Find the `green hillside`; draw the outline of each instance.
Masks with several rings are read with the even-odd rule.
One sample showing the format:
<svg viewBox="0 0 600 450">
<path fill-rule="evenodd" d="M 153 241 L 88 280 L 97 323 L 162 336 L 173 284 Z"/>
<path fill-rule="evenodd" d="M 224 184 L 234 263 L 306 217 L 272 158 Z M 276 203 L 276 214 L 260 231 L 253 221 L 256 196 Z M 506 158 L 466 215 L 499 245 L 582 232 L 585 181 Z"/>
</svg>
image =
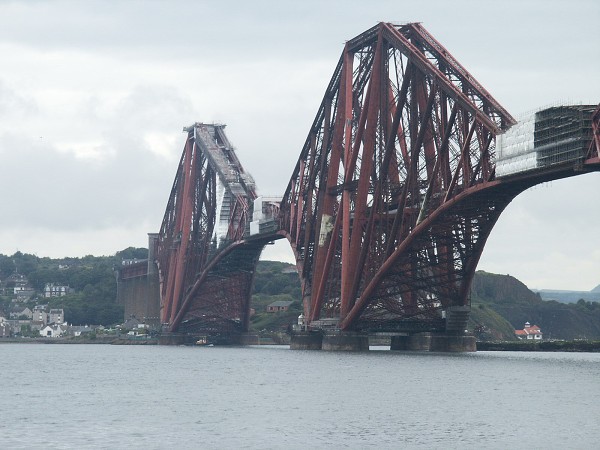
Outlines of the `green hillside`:
<svg viewBox="0 0 600 450">
<path fill-rule="evenodd" d="M 481 324 L 489 329 L 489 333 L 496 337 L 502 335 L 502 339 L 508 339 L 506 327 L 501 325 L 494 319 L 479 314 L 484 311 L 493 311 L 508 322 L 514 329 L 522 329 L 526 321 L 539 326 L 544 334 L 544 339 L 600 339 L 600 303 L 580 300 L 575 304 L 566 304 L 553 301 L 543 301 L 539 294 L 534 293 L 518 280 L 508 275 L 499 275 L 478 271 L 474 278 L 471 291 L 472 307 L 472 329 Z M 475 323 L 478 320 L 482 322 Z"/>
</svg>

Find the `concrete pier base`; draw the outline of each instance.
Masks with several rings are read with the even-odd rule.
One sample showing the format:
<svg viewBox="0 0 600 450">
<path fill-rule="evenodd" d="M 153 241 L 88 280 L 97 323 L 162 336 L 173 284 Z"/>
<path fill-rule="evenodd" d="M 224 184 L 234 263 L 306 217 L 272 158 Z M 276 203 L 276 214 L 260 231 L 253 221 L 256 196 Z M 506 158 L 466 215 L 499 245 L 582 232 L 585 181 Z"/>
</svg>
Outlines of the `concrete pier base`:
<svg viewBox="0 0 600 450">
<path fill-rule="evenodd" d="M 462 334 L 460 335 L 451 335 L 453 334 L 442 335 L 432 334 L 431 347 L 430 351 L 439 352 L 476 352 L 476 340 L 474 336 Z"/>
<path fill-rule="evenodd" d="M 422 333 L 417 333 L 410 335 L 408 341 L 407 350 L 412 351 L 431 351 L 432 341 L 432 332 L 424 332 Z"/>
<path fill-rule="evenodd" d="M 390 345 L 390 350 L 395 350 L 402 351 L 409 350 L 409 344 L 410 336 L 406 335 L 404 336 L 391 336 Z"/>
<path fill-rule="evenodd" d="M 246 345 L 259 345 L 260 343 L 260 338 L 258 334 L 256 333 L 242 333 L 239 337 L 239 345 L 245 346 Z"/>
<path fill-rule="evenodd" d="M 368 334 L 356 332 L 338 332 L 336 333 L 326 333 L 323 335 L 322 350 L 329 351 L 369 351 L 369 343 Z"/>
<path fill-rule="evenodd" d="M 472 352 L 476 351 L 476 342 L 474 336 L 460 334 L 452 334 L 426 332 L 422 333 L 416 333 L 409 336 L 393 336 L 391 341 L 390 350 L 411 351 L 450 352 Z"/>
<path fill-rule="evenodd" d="M 290 349 L 295 350 L 321 350 L 322 347 L 323 335 L 321 332 L 304 331 L 296 331 L 291 334 L 290 343 Z"/>
<path fill-rule="evenodd" d="M 186 339 L 185 335 L 177 333 L 161 333 L 158 337 L 158 345 L 183 345 L 186 343 Z"/>
</svg>

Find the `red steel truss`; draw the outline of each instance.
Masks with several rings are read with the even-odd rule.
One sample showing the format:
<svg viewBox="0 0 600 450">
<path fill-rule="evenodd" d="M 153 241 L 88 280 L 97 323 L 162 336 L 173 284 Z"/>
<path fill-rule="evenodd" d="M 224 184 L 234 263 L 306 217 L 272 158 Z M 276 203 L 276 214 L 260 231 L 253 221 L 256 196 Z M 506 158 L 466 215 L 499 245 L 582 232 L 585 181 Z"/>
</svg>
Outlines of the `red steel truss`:
<svg viewBox="0 0 600 450">
<path fill-rule="evenodd" d="M 600 169 L 600 107 L 592 115 L 590 147 L 585 158 L 496 178 L 496 137 L 516 122 L 467 71 L 419 24 L 396 25 L 381 23 L 347 42 L 306 140 L 281 204 L 261 204 L 262 213 L 278 214 L 278 224 L 272 226 L 262 219 L 249 225 L 256 195 L 251 177 L 245 173 L 220 125 L 195 124 L 187 129 L 188 135 L 159 235 L 156 252 L 161 286 L 161 319 L 169 330 L 200 334 L 247 331 L 253 275 L 264 244 L 285 235 L 295 254 L 303 289 L 304 317 L 313 328 L 333 323 L 342 330 L 399 331 L 436 329 L 463 332 L 469 303 L 468 290 L 486 241 L 501 212 L 518 194 L 537 183 Z M 444 314 L 455 313 L 456 320 L 443 320 Z"/>
<path fill-rule="evenodd" d="M 339 318 L 340 329 L 392 329 L 400 323 L 413 319 L 423 321 L 440 319 L 440 309 L 467 304 L 467 292 L 485 241 L 502 210 L 520 190 L 516 186 L 500 195 L 485 192 L 494 182 L 495 135 L 514 124 L 514 120 L 452 55 L 419 24 L 396 25 L 381 23 L 346 43 L 281 204 L 283 226 L 297 258 L 303 285 L 305 315 L 310 323 L 325 317 Z"/>
<path fill-rule="evenodd" d="M 249 204 L 256 198 L 253 180 L 243 169 L 224 132 L 224 126 L 197 123 L 187 129 L 187 139 L 168 203 L 159 235 L 156 252 L 160 279 L 161 309 L 161 320 L 172 332 L 183 327 L 187 331 L 200 327 L 225 330 L 247 321 L 244 305 L 249 297 L 253 271 L 260 251 L 250 245 L 239 262 L 227 257 L 243 237 L 247 222 L 251 220 Z"/>
<path fill-rule="evenodd" d="M 297 259 L 303 287 L 304 313 L 310 326 L 325 318 L 335 318 L 341 330 L 389 330 L 408 329 L 411 322 L 434 325 L 443 315 L 469 306 L 468 290 L 485 243 L 500 214 L 515 196 L 537 183 L 598 169 L 598 152 L 600 112 L 596 111 L 593 122 L 594 140 L 583 168 L 562 165 L 506 179 L 495 179 L 496 136 L 515 124 L 514 120 L 452 55 L 419 24 L 396 25 L 381 23 L 347 42 L 308 136 L 281 205 L 281 227 L 286 233 Z M 442 325 L 448 332 L 450 321 Z"/>
<path fill-rule="evenodd" d="M 592 116 L 591 122 L 592 133 L 592 137 L 589 152 L 587 156 L 587 160 L 588 164 L 600 164 L 600 106 L 599 104 Z"/>
</svg>

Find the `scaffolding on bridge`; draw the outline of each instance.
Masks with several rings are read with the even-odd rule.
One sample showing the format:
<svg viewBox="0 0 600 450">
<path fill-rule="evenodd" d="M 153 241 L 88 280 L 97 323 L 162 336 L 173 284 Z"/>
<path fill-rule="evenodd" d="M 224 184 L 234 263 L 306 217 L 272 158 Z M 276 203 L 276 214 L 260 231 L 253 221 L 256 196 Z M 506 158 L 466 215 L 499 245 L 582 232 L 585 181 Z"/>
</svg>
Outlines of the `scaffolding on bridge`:
<svg viewBox="0 0 600 450">
<path fill-rule="evenodd" d="M 496 176 L 503 177 L 520 174 L 531 171 L 547 169 L 552 166 L 567 164 L 581 164 L 588 155 L 593 136 L 592 129 L 592 116 L 598 105 L 562 105 L 543 109 L 520 119 L 517 124 L 498 137 L 496 169 Z"/>
</svg>

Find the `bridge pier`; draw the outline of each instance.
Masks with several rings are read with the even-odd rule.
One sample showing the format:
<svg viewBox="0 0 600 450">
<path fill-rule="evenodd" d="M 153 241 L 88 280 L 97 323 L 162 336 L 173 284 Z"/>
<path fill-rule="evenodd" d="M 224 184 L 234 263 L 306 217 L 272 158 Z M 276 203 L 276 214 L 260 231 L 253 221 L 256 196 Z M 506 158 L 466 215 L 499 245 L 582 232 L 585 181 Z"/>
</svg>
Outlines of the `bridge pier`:
<svg viewBox="0 0 600 450">
<path fill-rule="evenodd" d="M 248 333 L 242 333 L 239 337 L 239 344 L 243 346 L 252 345 L 259 345 L 260 343 L 260 336 L 256 333 L 252 333 L 246 332 Z"/>
<path fill-rule="evenodd" d="M 409 351 L 449 352 L 476 352 L 476 346 L 475 337 L 470 335 L 462 334 L 436 333 L 434 332 L 426 332 L 412 334 L 408 336 L 393 336 L 391 340 L 390 350 Z"/>
<path fill-rule="evenodd" d="M 290 350 L 322 350 L 323 333 L 319 331 L 295 331 L 291 334 L 290 345 Z"/>
<path fill-rule="evenodd" d="M 322 350 L 327 351 L 369 351 L 369 341 L 367 333 L 357 332 L 350 332 L 346 331 L 344 332 L 325 332 L 323 336 L 322 346 Z"/>
<path fill-rule="evenodd" d="M 403 351 L 410 350 L 409 343 L 410 339 L 410 335 L 394 335 L 396 336 L 391 336 L 390 345 L 390 350 L 394 350 Z"/>
<path fill-rule="evenodd" d="M 180 333 L 176 333 L 162 332 L 158 337 L 158 345 L 184 345 L 186 342 L 186 336 Z"/>
<path fill-rule="evenodd" d="M 290 349 L 295 350 L 313 350 L 336 351 L 369 351 L 369 339 L 367 333 L 355 332 L 329 331 L 296 331 L 291 334 Z"/>
</svg>

